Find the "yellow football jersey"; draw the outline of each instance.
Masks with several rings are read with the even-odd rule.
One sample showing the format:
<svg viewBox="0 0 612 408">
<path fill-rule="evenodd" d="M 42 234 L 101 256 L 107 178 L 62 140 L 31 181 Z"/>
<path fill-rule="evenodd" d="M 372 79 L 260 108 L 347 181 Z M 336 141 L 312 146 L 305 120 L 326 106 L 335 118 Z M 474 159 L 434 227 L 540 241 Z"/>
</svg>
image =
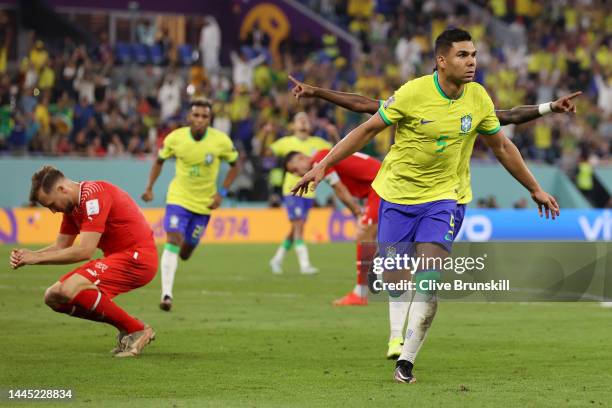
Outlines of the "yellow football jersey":
<svg viewBox="0 0 612 408">
<path fill-rule="evenodd" d="M 237 160 L 238 154 L 229 136 L 214 128 L 208 127 L 205 136 L 199 141 L 194 140 L 191 134 L 190 127 L 182 127 L 171 132 L 164 140 L 163 146 L 159 152 L 159 157 L 164 160 L 172 157 L 176 157 L 176 174 L 168 188 L 167 203 L 179 205 L 197 214 L 210 214 L 211 210 L 207 207 L 212 203 L 217 190 L 216 183 L 221 161 L 225 161 L 231 164 Z"/>
<path fill-rule="evenodd" d="M 460 97 L 454 100 L 447 97 L 438 84 L 437 71 L 433 74 L 421 77 L 406 83 L 393 94 L 378 111 L 387 126 L 397 122 L 395 142 L 384 160 L 380 171 L 372 186 L 382 198 L 389 202 L 401 204 L 417 204 L 445 199 L 458 200 L 464 187 L 460 179 L 466 176 L 463 165 L 467 163 L 467 176 L 469 185 L 469 158 L 476 134 L 496 134 L 500 128 L 492 101 L 482 86 L 474 82 L 466 84 Z"/>
<path fill-rule="evenodd" d="M 333 144 L 319 137 L 311 136 L 303 140 L 295 136 L 286 136 L 279 139 L 270 145 L 273 154 L 279 157 L 283 157 L 292 151 L 300 152 L 309 156 L 313 156 L 317 151 L 331 148 Z M 300 177 L 287 172 L 284 178 L 282 191 L 284 195 L 291 195 L 291 189 L 300 179 Z M 303 197 L 310 198 L 315 198 L 315 192 L 308 191 Z"/>
</svg>

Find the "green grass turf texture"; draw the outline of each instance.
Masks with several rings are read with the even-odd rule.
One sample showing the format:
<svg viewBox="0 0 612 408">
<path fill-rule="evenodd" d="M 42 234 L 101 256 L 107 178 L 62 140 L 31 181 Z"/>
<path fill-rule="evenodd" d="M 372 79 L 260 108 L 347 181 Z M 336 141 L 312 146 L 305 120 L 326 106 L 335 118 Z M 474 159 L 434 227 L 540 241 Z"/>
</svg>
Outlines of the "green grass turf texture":
<svg viewBox="0 0 612 408">
<path fill-rule="evenodd" d="M 147 286 L 116 298 L 118 305 L 155 327 L 157 338 L 138 359 L 113 359 L 108 353 L 115 343 L 115 329 L 110 326 L 76 319 L 50 311 L 42 302 L 44 290 L 71 266 L 36 266 L 13 271 L 8 267 L 9 246 L 0 246 L 0 253 L 6 262 L 0 276 L 0 331 L 1 351 L 0 388 L 72 388 L 75 396 L 71 402 L 18 403 L 14 406 L 145 407 L 259 406 L 348 407 L 368 406 L 455 407 L 563 407 L 608 406 L 612 403 L 611 336 L 612 311 L 593 303 L 442 303 L 416 366 L 417 385 L 395 384 L 392 380 L 394 363 L 384 359 L 388 333 L 387 303 L 373 302 L 367 307 L 333 308 L 330 301 L 351 289 L 354 281 L 352 244 L 309 245 L 313 263 L 321 268 L 319 276 L 300 276 L 293 251 L 287 256 L 284 276 L 273 276 L 266 267 L 275 245 L 212 245 L 199 247 L 190 261 L 180 263 L 175 284 L 175 308 L 169 313 L 159 311 L 159 275 Z M 0 406 L 12 404 L 4 399 Z"/>
</svg>

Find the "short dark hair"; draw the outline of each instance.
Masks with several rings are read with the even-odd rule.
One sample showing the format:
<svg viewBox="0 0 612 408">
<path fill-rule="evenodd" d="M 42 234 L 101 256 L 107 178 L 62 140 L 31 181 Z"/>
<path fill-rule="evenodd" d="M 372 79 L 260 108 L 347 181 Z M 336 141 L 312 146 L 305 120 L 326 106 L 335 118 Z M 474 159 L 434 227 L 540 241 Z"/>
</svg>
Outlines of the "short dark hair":
<svg viewBox="0 0 612 408">
<path fill-rule="evenodd" d="M 201 98 L 195 98 L 190 101 L 189 108 L 196 107 L 207 107 L 212 110 L 212 104 L 209 99 Z"/>
<path fill-rule="evenodd" d="M 31 203 L 38 203 L 38 194 L 41 189 L 46 193 L 50 192 L 57 182 L 65 177 L 61 171 L 54 167 L 49 165 L 46 165 L 32 175 L 32 182 L 29 199 Z"/>
<path fill-rule="evenodd" d="M 287 169 L 288 163 L 297 155 L 301 153 L 297 151 L 290 151 L 285 157 L 283 163 L 283 169 L 286 173 L 288 171 Z"/>
<path fill-rule="evenodd" d="M 453 43 L 465 41 L 473 41 L 470 33 L 464 30 L 456 28 L 448 29 L 443 32 L 436 38 L 435 45 L 435 55 L 438 55 L 442 53 L 446 53 L 453 45 Z"/>
</svg>

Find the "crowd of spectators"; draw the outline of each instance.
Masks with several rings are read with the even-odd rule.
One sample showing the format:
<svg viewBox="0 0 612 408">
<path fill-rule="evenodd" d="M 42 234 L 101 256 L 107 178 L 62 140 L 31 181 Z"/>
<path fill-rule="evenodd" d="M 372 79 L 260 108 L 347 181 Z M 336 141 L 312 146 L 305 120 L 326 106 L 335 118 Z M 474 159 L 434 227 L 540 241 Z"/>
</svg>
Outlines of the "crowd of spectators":
<svg viewBox="0 0 612 408">
<path fill-rule="evenodd" d="M 393 65 L 378 64 L 373 70 L 383 75 L 384 84 L 372 90 L 382 94 L 388 91 L 385 87 L 393 77 L 399 77 L 400 82 L 432 71 L 431 55 L 433 39 L 449 25 L 463 27 L 473 35 L 478 51 L 477 81 L 483 84 L 491 94 L 498 109 L 506 109 L 517 105 L 542 103 L 579 89 L 585 93 L 578 101 L 578 113 L 577 117 L 555 116 L 515 128 L 510 126 L 506 131 L 527 158 L 561 165 L 570 171 L 582 155 L 587 155 L 593 164 L 610 161 L 612 130 L 612 19 L 608 2 L 604 0 L 500 0 L 461 2 L 425 0 L 301 0 L 305 4 L 317 10 L 325 17 L 345 27 L 363 40 L 364 50 L 372 55 L 391 52 L 395 58 Z M 491 24 L 505 24 L 511 32 L 521 35 L 527 40 L 518 44 L 505 45 L 490 32 Z M 483 144 L 476 144 L 476 154 L 485 155 Z M 364 92 L 356 86 L 355 91 Z M 378 61 L 375 57 L 367 61 Z M 379 47 L 387 48 L 380 52 Z"/>
<path fill-rule="evenodd" d="M 204 48 L 192 66 L 180 66 L 176 60 L 176 46 L 163 28 L 155 30 L 144 21 L 137 28 L 137 40 L 149 46 L 159 45 L 163 52 L 163 64 L 120 64 L 105 32 L 100 34 L 95 46 L 86 47 L 69 40 L 59 49 L 52 49 L 32 33 L 28 55 L 19 55 L 16 71 L 0 63 L 0 152 L 16 155 L 72 155 L 96 157 L 144 156 L 154 154 L 168 133 L 185 122 L 185 106 L 192 96 L 206 96 L 214 101 L 214 126 L 230 134 L 241 154 L 247 172 L 264 177 L 276 166 L 274 160 L 263 157 L 267 147 L 277 138 L 289 134 L 292 115 L 301 110 L 307 111 L 313 126 L 313 134 L 325 137 L 335 128 L 343 135 L 365 119 L 364 115 L 352 113 L 317 100 L 294 100 L 286 75 L 291 74 L 308 83 L 385 99 L 407 79 L 432 72 L 432 40 L 448 26 L 460 26 L 471 32 L 478 49 L 478 80 L 488 89 L 498 109 L 544 102 L 575 90 L 584 91 L 577 101 L 578 115 L 553 115 L 506 131 L 527 159 L 557 164 L 571 173 L 581 157 L 594 164 L 610 162 L 612 143 L 612 14 L 605 12 L 605 1 L 585 0 L 570 1 L 500 0 L 473 2 L 468 6 L 439 0 L 301 0 L 305 4 L 360 38 L 363 52 L 353 62 L 336 53 L 327 54 L 332 36 L 305 55 L 293 53 L 285 46 L 280 63 L 273 64 L 267 51 L 267 35 L 256 27 L 246 40 L 231 53 L 231 66 L 219 66 L 219 48 Z M 492 23 L 501 24 L 526 37 L 527 42 L 505 46 L 489 31 Z M 364 150 L 382 158 L 394 139 L 390 128 Z M 201 37 L 220 45 L 221 32 L 213 18 L 206 18 Z M 247 192 L 264 181 L 242 176 L 244 199 L 262 198 Z M 491 159 L 483 145 L 477 142 L 474 158 L 486 160 Z"/>
</svg>

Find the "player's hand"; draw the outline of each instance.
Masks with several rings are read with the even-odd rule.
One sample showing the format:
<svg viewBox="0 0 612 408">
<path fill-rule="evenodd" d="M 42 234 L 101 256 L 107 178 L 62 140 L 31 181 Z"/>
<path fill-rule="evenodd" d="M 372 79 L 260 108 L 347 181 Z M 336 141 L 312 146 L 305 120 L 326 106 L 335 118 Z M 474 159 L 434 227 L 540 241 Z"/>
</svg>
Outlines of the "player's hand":
<svg viewBox="0 0 612 408">
<path fill-rule="evenodd" d="M 581 90 L 568 95 L 566 95 L 556 100 L 551 103 L 551 108 L 552 112 L 559 113 L 576 113 L 576 106 L 572 100 L 582 94 Z"/>
<path fill-rule="evenodd" d="M 313 87 L 295 79 L 293 76 L 289 75 L 289 79 L 292 81 L 294 86 L 291 93 L 295 96 L 298 101 L 300 97 L 314 97 L 314 87 Z"/>
<path fill-rule="evenodd" d="M 33 251 L 25 249 L 22 250 L 21 263 L 23 265 L 33 265 L 37 263 L 39 258 L 39 254 Z"/>
<path fill-rule="evenodd" d="M 23 250 L 19 249 L 12 249 L 10 257 L 9 263 L 12 269 L 16 269 L 23 265 L 21 262 L 22 258 Z"/>
<path fill-rule="evenodd" d="M 533 201 L 537 204 L 538 208 L 539 215 L 541 218 L 545 212 L 547 220 L 551 216 L 553 220 L 560 215 L 560 209 L 558 204 L 553 196 L 549 194 L 542 190 L 538 190 L 531 194 Z"/>
<path fill-rule="evenodd" d="M 213 203 L 208 207 L 209 209 L 213 210 L 219 207 L 221 204 L 223 200 L 223 198 L 220 194 L 216 193 L 213 199 Z"/>
<path fill-rule="evenodd" d="M 315 191 L 318 185 L 325 176 L 325 167 L 319 163 L 305 174 L 291 190 L 291 194 L 301 196 L 308 192 L 310 184 L 310 191 Z"/>
<path fill-rule="evenodd" d="M 153 200 L 154 196 L 153 191 L 150 189 L 146 189 L 144 193 L 141 195 L 141 199 L 145 202 L 150 202 Z"/>
<path fill-rule="evenodd" d="M 11 268 L 16 269 L 25 265 L 31 265 L 37 263 L 38 258 L 38 254 L 30 250 L 24 249 L 13 249 L 11 253 L 10 260 L 10 264 Z"/>
</svg>

